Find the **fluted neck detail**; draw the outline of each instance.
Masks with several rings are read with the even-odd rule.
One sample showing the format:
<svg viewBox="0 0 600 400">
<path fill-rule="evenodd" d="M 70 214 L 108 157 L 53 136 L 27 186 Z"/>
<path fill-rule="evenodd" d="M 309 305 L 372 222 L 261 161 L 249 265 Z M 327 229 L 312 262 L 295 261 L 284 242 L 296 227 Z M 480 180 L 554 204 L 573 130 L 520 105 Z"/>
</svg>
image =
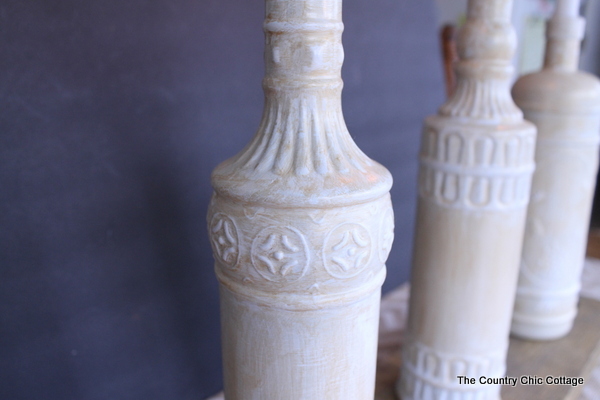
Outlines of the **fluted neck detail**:
<svg viewBox="0 0 600 400">
<path fill-rule="evenodd" d="M 467 20 L 459 34 L 457 46 L 460 60 L 456 65 L 457 85 L 455 93 L 440 109 L 440 115 L 466 118 L 492 124 L 511 121 L 518 122 L 522 119 L 522 113 L 514 103 L 510 94 L 510 81 L 513 71 L 511 60 L 516 47 L 516 34 L 510 22 L 510 15 L 512 8 L 512 0 L 470 0 Z"/>
<path fill-rule="evenodd" d="M 353 168 L 363 173 L 374 163 L 366 157 L 351 140 L 342 116 L 339 100 L 328 96 L 286 94 L 267 97 L 260 133 L 256 135 L 246 150 L 237 157 L 233 164 L 235 168 L 260 174 L 269 172 L 273 174 L 303 176 L 311 174 L 327 175 L 333 173 L 348 174 Z"/>
<path fill-rule="evenodd" d="M 356 146 L 351 139 L 343 117 L 341 104 L 343 49 L 341 41 L 343 26 L 341 19 L 341 0 L 314 0 L 302 1 L 268 0 L 264 25 L 265 39 L 265 60 L 266 70 L 263 86 L 265 94 L 265 106 L 259 130 L 250 144 L 234 161 L 235 168 L 256 174 L 267 173 L 301 176 L 316 174 L 325 175 L 333 173 L 348 174 L 353 168 L 364 174 L 372 163 Z"/>
<path fill-rule="evenodd" d="M 259 129 L 249 144 L 236 156 L 217 167 L 213 175 L 213 185 L 218 192 L 249 201 L 283 206 L 288 204 L 317 206 L 362 201 L 383 195 L 391 187 L 391 176 L 387 170 L 367 157 L 354 143 L 345 124 L 341 104 L 341 91 L 343 86 L 341 71 L 344 56 L 341 38 L 343 27 L 341 19 L 341 0 L 266 0 L 265 37 L 265 76 L 263 82 L 265 105 Z M 278 192 L 287 194 L 272 197 Z"/>
</svg>

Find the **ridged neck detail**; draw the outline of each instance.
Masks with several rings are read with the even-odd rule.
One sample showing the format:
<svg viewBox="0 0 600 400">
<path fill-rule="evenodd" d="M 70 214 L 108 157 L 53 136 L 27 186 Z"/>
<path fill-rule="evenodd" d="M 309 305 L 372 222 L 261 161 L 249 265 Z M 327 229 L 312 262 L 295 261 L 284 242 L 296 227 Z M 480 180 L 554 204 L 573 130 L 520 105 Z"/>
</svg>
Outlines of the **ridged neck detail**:
<svg viewBox="0 0 600 400">
<path fill-rule="evenodd" d="M 514 103 L 510 94 L 510 81 L 513 69 L 510 61 L 516 46 L 516 36 L 510 21 L 512 0 L 470 0 L 467 21 L 459 33 L 458 44 L 459 61 L 456 67 L 457 87 L 454 95 L 440 109 L 440 115 L 466 118 L 492 124 L 510 121 L 519 122 L 522 118 L 522 113 Z"/>
<path fill-rule="evenodd" d="M 344 55 L 341 39 L 343 28 L 341 17 L 342 0 L 266 0 L 265 39 L 265 76 L 263 82 L 265 105 L 259 129 L 249 144 L 236 156 L 217 167 L 212 177 L 215 188 L 243 198 L 242 191 L 253 192 L 248 196 L 259 200 L 277 187 L 289 194 L 288 199 L 261 199 L 272 203 L 299 202 L 303 196 L 311 197 L 312 204 L 320 204 L 342 195 L 348 198 L 381 196 L 392 185 L 389 172 L 366 156 L 354 143 L 347 129 L 342 112 L 341 101 L 342 82 L 341 71 Z M 252 182 L 256 190 L 249 190 L 246 180 Z"/>
</svg>

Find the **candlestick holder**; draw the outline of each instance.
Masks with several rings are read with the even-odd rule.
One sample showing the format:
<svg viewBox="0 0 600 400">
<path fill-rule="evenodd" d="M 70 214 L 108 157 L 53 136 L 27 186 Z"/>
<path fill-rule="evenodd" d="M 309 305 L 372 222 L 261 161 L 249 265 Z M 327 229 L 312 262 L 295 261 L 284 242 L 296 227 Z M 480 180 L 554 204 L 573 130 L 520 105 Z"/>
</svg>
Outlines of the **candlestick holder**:
<svg viewBox="0 0 600 400">
<path fill-rule="evenodd" d="M 457 85 L 454 95 L 440 108 L 438 115 L 427 117 L 423 131 L 420 156 L 419 195 L 411 284 L 410 308 L 397 393 L 403 400 L 420 399 L 500 399 L 498 383 L 481 383 L 479 377 L 495 378 L 504 377 L 510 323 L 517 278 L 533 164 L 535 127 L 525 120 L 510 96 L 511 58 L 514 52 L 516 39 L 510 20 L 512 0 L 469 0 L 467 19 L 457 40 L 459 61 L 456 65 Z"/>
<path fill-rule="evenodd" d="M 225 394 L 227 400 L 329 399 L 373 400 L 374 390 L 380 291 L 385 275 L 385 264 L 393 239 L 393 214 L 389 194 L 392 178 L 385 168 L 368 158 L 353 142 L 346 128 L 341 109 L 341 67 L 343 62 L 341 0 L 267 0 L 264 26 L 266 75 L 263 82 L 265 101 L 263 117 L 256 135 L 239 154 L 219 165 L 212 174 L 212 183 L 215 191 L 208 211 L 208 223 L 215 260 L 215 269 L 220 285 Z"/>
<path fill-rule="evenodd" d="M 598 166 L 598 144 L 600 140 L 600 81 L 592 75 L 578 71 L 579 51 L 585 22 L 579 15 L 579 1 L 559 0 L 555 13 L 547 25 L 547 41 L 544 67 L 541 71 L 521 77 L 514 86 L 513 93 L 516 102 L 523 110 L 526 118 L 536 124 L 538 131 L 535 158 L 537 166 L 533 179 L 517 293 L 511 331 L 515 335 L 530 339 L 554 339 L 564 336 L 571 330 L 577 311 L 581 277 L 587 241 L 587 235 Z"/>
</svg>

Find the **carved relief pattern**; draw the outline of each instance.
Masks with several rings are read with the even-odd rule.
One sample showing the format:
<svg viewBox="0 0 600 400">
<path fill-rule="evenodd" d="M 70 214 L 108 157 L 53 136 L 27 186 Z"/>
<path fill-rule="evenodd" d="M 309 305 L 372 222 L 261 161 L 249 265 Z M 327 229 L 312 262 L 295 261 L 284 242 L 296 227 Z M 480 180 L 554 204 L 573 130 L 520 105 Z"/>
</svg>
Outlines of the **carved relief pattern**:
<svg viewBox="0 0 600 400">
<path fill-rule="evenodd" d="M 380 213 L 372 217 L 364 212 L 369 201 L 381 206 L 381 213 L 389 206 L 389 197 L 379 201 L 392 183 L 389 172 L 366 156 L 352 140 L 344 120 L 341 104 L 343 50 L 342 41 L 341 1 L 311 0 L 304 2 L 268 1 L 264 25 L 265 37 L 265 105 L 260 125 L 251 142 L 238 154 L 218 167 L 213 175 L 213 183 L 217 192 L 238 201 L 226 205 L 228 212 L 239 217 L 239 226 L 244 235 L 240 258 L 242 267 L 235 271 L 217 267 L 220 278 L 244 286 L 238 290 L 251 290 L 250 283 L 255 283 L 258 290 L 276 293 L 322 289 L 322 293 L 368 284 L 369 279 L 347 283 L 343 281 L 366 271 L 381 271 L 382 263 L 371 264 L 373 253 L 381 246 L 386 254 L 391 243 L 389 231 L 386 237 L 390 244 L 379 244 Z M 323 257 L 323 246 L 329 247 L 328 257 Z M 276 282 L 280 285 L 266 285 L 264 280 Z M 259 213 L 254 208 L 255 204 L 263 207 Z M 346 210 L 358 218 L 347 215 Z"/>
<path fill-rule="evenodd" d="M 457 376 L 480 377 L 503 377 L 505 372 L 504 361 L 504 353 L 493 354 L 486 356 L 472 356 L 445 354 L 436 351 L 418 343 L 408 342 L 403 351 L 403 374 L 409 373 L 410 377 L 402 376 L 400 383 L 400 390 L 404 398 L 428 400 L 439 399 L 472 399 L 475 392 L 477 398 L 495 400 L 499 389 L 498 385 L 460 385 Z"/>
<path fill-rule="evenodd" d="M 232 397 L 270 398 L 270 394 L 282 399 L 323 388 L 323 392 L 335 393 L 341 387 L 347 400 L 366 398 L 374 385 L 374 366 L 376 343 L 378 294 L 386 272 L 381 263 L 371 263 L 371 234 L 376 232 L 378 220 L 365 215 L 365 204 L 372 203 L 388 206 L 391 176 L 384 167 L 370 160 L 354 143 L 344 122 L 341 104 L 343 50 L 341 44 L 341 0 L 267 0 L 265 25 L 265 105 L 260 125 L 251 142 L 237 155 L 223 162 L 214 170 L 211 179 L 218 201 L 209 212 L 219 211 L 234 216 L 240 233 L 239 268 L 231 269 L 216 256 L 215 272 L 220 285 L 223 321 L 223 352 L 226 363 L 225 392 Z M 345 342 L 352 342 L 357 338 L 365 342 L 366 347 L 347 360 L 346 349 L 330 345 L 329 326 L 340 320 Z M 332 279 L 322 261 L 322 249 L 326 237 L 331 237 L 338 253 L 335 266 L 350 271 L 337 279 Z M 356 361 L 363 366 L 332 382 L 327 367 L 341 359 L 343 364 Z M 365 323 L 359 326 L 341 316 L 349 309 Z M 303 362 L 305 366 L 290 375 L 288 366 Z M 312 340 L 318 345 L 303 350 L 301 344 Z M 271 357 L 253 357 L 267 349 Z M 364 223 L 355 227 L 343 225 L 349 221 Z M 236 362 L 240 357 L 256 361 L 249 363 Z M 347 382 L 361 382 L 358 386 L 348 386 Z M 334 230 L 342 225 L 348 232 Z M 355 279 L 345 279 L 352 274 L 358 275 Z"/>
<path fill-rule="evenodd" d="M 457 376 L 482 377 L 504 377 L 507 339 L 495 334 L 508 325 L 512 301 L 504 295 L 513 291 L 516 281 L 508 278 L 516 275 L 534 162 L 535 125 L 523 120 L 522 114 L 510 97 L 511 58 L 516 44 L 514 31 L 510 23 L 513 0 L 469 0 L 466 20 L 458 36 L 457 89 L 437 115 L 426 119 L 420 158 L 419 192 L 421 205 L 415 242 L 416 256 L 413 264 L 414 288 L 427 295 L 411 297 L 408 331 L 414 335 L 404 346 L 401 376 L 396 392 L 405 400 L 500 400 L 500 385 L 485 384 L 461 385 Z M 494 312 L 490 311 L 486 331 L 458 329 L 456 324 L 447 324 L 447 315 L 422 319 L 414 316 L 425 310 L 438 308 L 442 304 L 461 304 L 462 301 L 493 304 Z M 457 309 L 451 311 L 461 316 L 459 325 L 462 329 L 480 316 L 479 312 Z M 450 281 L 457 275 L 465 278 L 453 282 L 453 290 L 442 290 L 430 277 L 436 274 Z M 480 265 L 479 260 L 491 246 L 503 257 L 489 257 L 489 265 Z M 500 277 L 492 282 L 478 278 L 481 270 L 492 271 Z M 491 226 L 508 233 L 498 239 L 488 234 Z M 455 251 L 462 248 L 477 249 L 470 252 Z"/>
<path fill-rule="evenodd" d="M 506 83 L 502 80 L 485 80 L 463 77 L 461 77 L 462 82 L 457 86 L 455 95 L 445 104 L 440 108 L 440 114 L 455 117 L 465 117 L 475 119 L 491 119 L 496 118 L 504 121 L 511 120 L 521 120 L 523 116 L 521 111 L 515 104 L 510 94 L 506 89 Z"/>
<path fill-rule="evenodd" d="M 532 163 L 535 139 L 534 132 L 524 131 L 505 137 L 486 135 L 463 134 L 455 131 L 447 131 L 439 132 L 431 128 L 426 128 L 423 135 L 421 154 L 421 167 L 419 179 L 419 191 L 422 198 L 430 199 L 443 206 L 459 208 L 504 209 L 526 206 L 529 198 L 529 188 L 533 167 Z"/>
<path fill-rule="evenodd" d="M 282 75 L 302 74 L 304 79 L 338 79 L 336 72 L 342 66 L 343 54 L 340 37 L 343 26 L 340 22 L 323 23 L 318 25 L 307 23 L 301 24 L 270 22 L 264 25 L 267 33 L 267 52 L 270 56 L 267 66 L 270 78 Z M 292 38 L 281 36 L 289 32 L 308 31 L 305 35 Z M 336 33 L 336 41 L 323 40 L 323 36 L 330 36 Z"/>
<path fill-rule="evenodd" d="M 259 233 L 252 243 L 251 256 L 252 264 L 257 272 L 264 278 L 270 281 L 282 281 L 291 282 L 299 279 L 304 275 L 308 268 L 310 260 L 310 254 L 306 239 L 303 234 L 296 229 L 291 227 L 280 227 L 272 226 L 264 229 Z"/>
<path fill-rule="evenodd" d="M 381 219 L 379 232 L 380 236 L 379 241 L 378 256 L 380 262 L 385 263 L 390 253 L 394 238 L 394 216 L 392 207 L 390 207 L 385 210 Z"/>
<path fill-rule="evenodd" d="M 210 227 L 211 238 L 218 269 L 223 272 L 222 279 L 230 279 L 246 286 L 266 280 L 283 284 L 290 291 L 303 291 L 323 286 L 323 282 L 336 286 L 338 282 L 355 277 L 362 273 L 371 274 L 383 268 L 393 242 L 393 210 L 387 196 L 377 201 L 348 207 L 344 211 L 332 209 L 311 209 L 289 212 L 261 207 L 245 206 L 227 202 L 227 207 L 213 205 Z M 364 223 L 346 222 L 355 220 L 357 215 L 368 217 Z M 292 225 L 278 221 L 298 221 Z M 236 219 L 230 215 L 240 215 Z"/>
<path fill-rule="evenodd" d="M 341 71 L 344 55 L 341 39 L 343 28 L 340 5 L 330 1 L 315 2 L 301 11 L 303 16 L 318 15 L 318 19 L 290 18 L 290 7 L 294 7 L 292 2 L 273 6 L 264 24 L 266 43 L 266 73 L 263 83 L 267 96 L 262 120 L 257 133 L 248 147 L 236 157 L 232 171 L 249 171 L 253 174 L 273 173 L 279 175 L 292 175 L 306 177 L 313 175 L 346 174 L 356 169 L 364 174 L 373 163 L 354 143 L 348 131 L 343 117 L 340 99 L 342 87 Z"/>
<path fill-rule="evenodd" d="M 372 241 L 368 230 L 364 225 L 356 223 L 344 223 L 336 227 L 326 236 L 323 248 L 323 263 L 328 273 L 334 277 L 339 278 L 349 278 L 357 275 L 368 265 L 372 251 Z"/>
<path fill-rule="evenodd" d="M 210 238 L 214 253 L 217 259 L 227 266 L 233 268 L 237 266 L 239 259 L 240 250 L 239 246 L 240 242 L 238 230 L 234 221 L 231 217 L 223 213 L 216 213 L 212 218 L 210 225 Z"/>
<path fill-rule="evenodd" d="M 356 145 L 351 139 L 344 122 L 338 101 L 319 100 L 316 96 L 307 94 L 293 99 L 267 99 L 263 121 L 257 135 L 253 139 L 248 148 L 237 157 L 233 166 L 237 170 L 253 171 L 255 173 L 271 172 L 280 175 L 292 174 L 297 176 L 324 175 L 335 173 L 348 174 L 352 169 L 365 173 L 373 163 Z M 322 113 L 323 108 L 332 114 L 330 118 L 323 118 Z M 289 112 L 290 109 L 299 110 L 299 114 Z"/>
</svg>

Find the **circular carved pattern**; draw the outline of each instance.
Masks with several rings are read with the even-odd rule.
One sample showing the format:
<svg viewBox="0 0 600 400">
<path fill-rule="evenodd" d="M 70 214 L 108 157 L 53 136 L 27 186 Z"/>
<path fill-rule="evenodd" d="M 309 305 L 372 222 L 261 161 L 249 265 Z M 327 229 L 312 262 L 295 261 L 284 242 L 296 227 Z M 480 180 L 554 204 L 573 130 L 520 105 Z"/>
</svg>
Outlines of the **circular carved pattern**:
<svg viewBox="0 0 600 400">
<path fill-rule="evenodd" d="M 308 269 L 310 254 L 306 240 L 302 233 L 296 229 L 291 227 L 276 227 L 275 226 L 265 228 L 257 235 L 252 244 L 251 253 L 252 264 L 256 271 L 264 278 L 270 281 L 277 282 L 292 282 L 301 278 Z"/>
<path fill-rule="evenodd" d="M 383 217 L 381 221 L 379 232 L 380 236 L 380 246 L 378 250 L 379 262 L 385 263 L 388 257 L 391 250 L 392 245 L 394 238 L 394 215 L 393 210 L 390 206 L 383 214 Z"/>
<path fill-rule="evenodd" d="M 367 266 L 371 256 L 372 248 L 372 241 L 369 232 L 365 226 L 357 223 L 344 223 L 336 227 L 326 236 L 323 248 L 322 256 L 324 265 L 328 273 L 335 278 L 349 278 L 357 275 Z"/>
<path fill-rule="evenodd" d="M 224 213 L 216 213 L 213 217 L 210 224 L 210 236 L 211 242 L 215 256 L 219 261 L 231 268 L 237 267 L 240 252 L 239 245 L 240 241 L 237 227 L 233 219 Z"/>
</svg>

